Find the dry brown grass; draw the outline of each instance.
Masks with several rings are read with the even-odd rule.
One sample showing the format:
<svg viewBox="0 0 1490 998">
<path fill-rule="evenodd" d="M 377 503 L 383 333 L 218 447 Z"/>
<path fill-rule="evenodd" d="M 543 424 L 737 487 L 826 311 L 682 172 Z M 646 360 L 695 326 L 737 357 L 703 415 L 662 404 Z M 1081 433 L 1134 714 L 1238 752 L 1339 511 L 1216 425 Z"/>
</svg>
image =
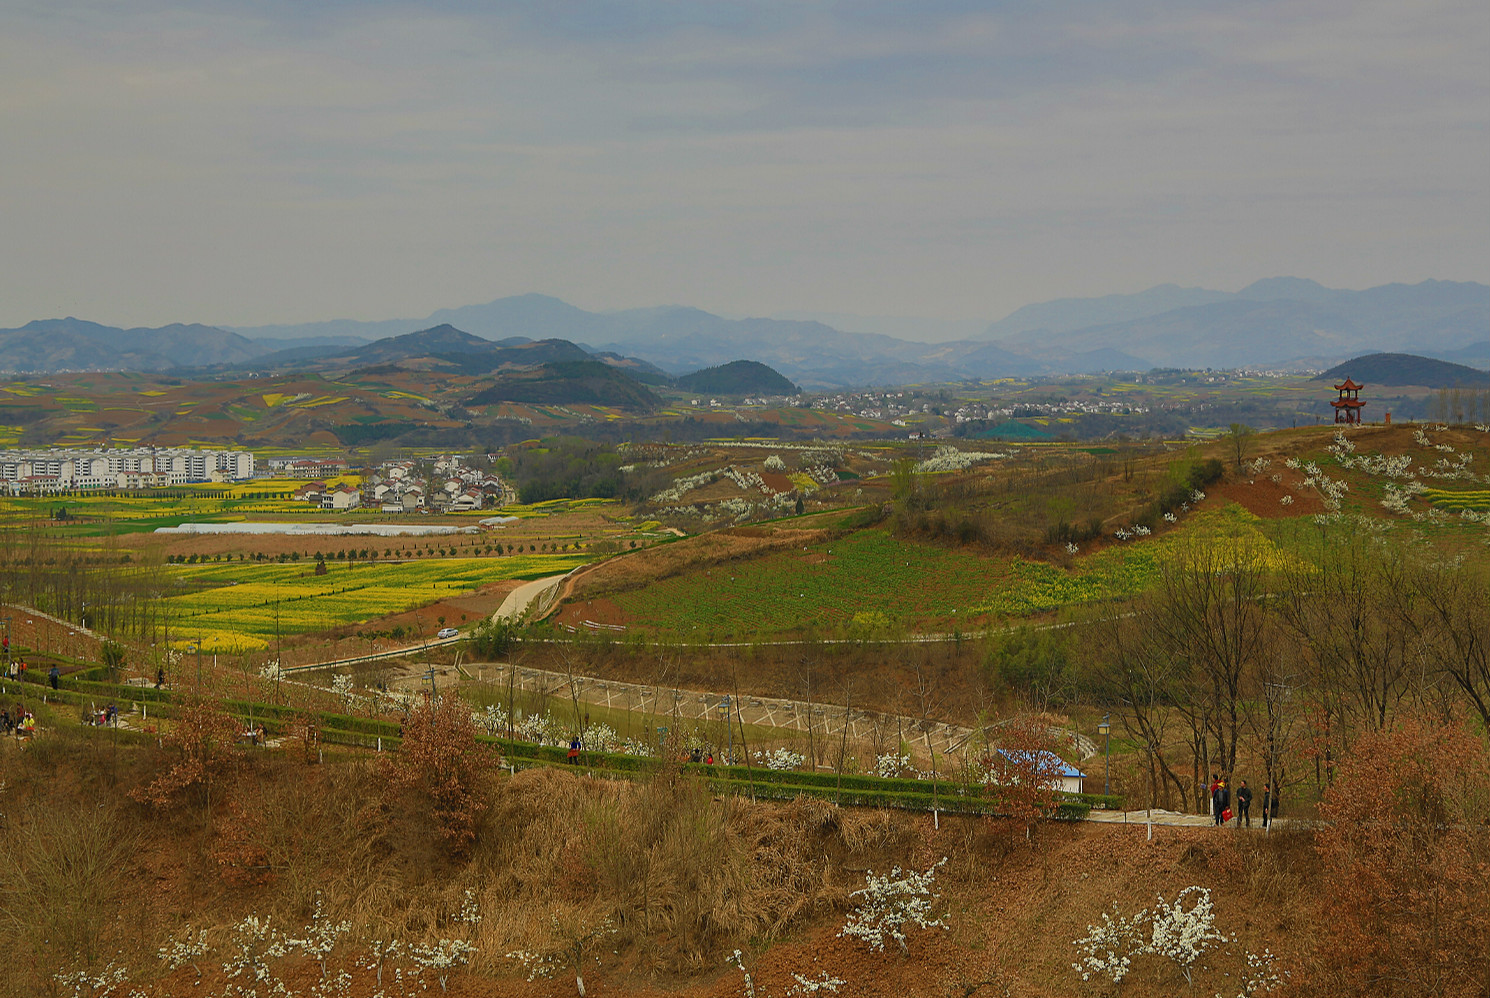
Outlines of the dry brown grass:
<svg viewBox="0 0 1490 998">
<path fill-rule="evenodd" d="M 195 807 L 164 814 L 133 804 L 123 794 L 167 760 L 151 747 L 126 747 L 113 761 L 82 732 L 38 742 L 39 752 L 0 751 L 1 809 L 6 815 L 0 860 L 12 971 L 0 977 L 0 995 L 43 995 L 55 968 L 118 958 L 140 972 L 133 982 L 158 997 L 220 992 L 219 978 L 195 986 L 190 971 L 162 980 L 153 949 L 190 923 L 221 947 L 244 914 L 270 915 L 286 929 L 306 925 L 319 895 L 332 918 L 352 923 L 343 964 L 378 940 L 424 941 L 466 934 L 479 949 L 470 969 L 451 981 L 451 994 L 573 995 L 562 953 L 599 927 L 611 927 L 586 950 L 587 982 L 594 993 L 713 998 L 740 994 L 738 971 L 725 971 L 722 958 L 737 947 L 746 952 L 760 983 L 781 994 L 795 971 L 835 970 L 859 995 L 931 995 L 976 993 L 1040 996 L 1102 993 L 1072 980 L 1070 943 L 1116 899 L 1129 911 L 1191 883 L 1214 888 L 1221 922 L 1253 949 L 1270 946 L 1305 976 L 1323 957 L 1311 948 L 1328 905 L 1316 904 L 1311 839 L 1305 833 L 1269 836 L 1211 829 L 1161 829 L 1150 844 L 1140 828 L 1046 826 L 1027 844 L 1020 829 L 986 821 L 913 816 L 900 812 L 840 809 L 818 799 L 772 804 L 720 797 L 674 772 L 633 784 L 557 769 L 531 770 L 498 779 L 473 850 L 457 862 L 418 821 L 379 821 L 369 803 L 380 795 L 378 767 L 355 757 L 311 765 L 292 755 L 249 752 L 232 785 L 215 796 L 210 824 Z M 929 866 L 948 856 L 938 878 L 953 931 L 916 934 L 909 957 L 872 954 L 835 934 L 866 871 Z M 271 875 L 261 883 L 229 878 L 217 859 L 223 841 L 247 839 L 262 852 Z M 1174 975 L 1154 965 L 1124 984 L 1122 993 L 1140 998 L 1174 993 Z M 532 983 L 507 954 L 520 949 L 560 956 L 553 978 Z M 472 928 L 455 917 L 467 890 L 479 898 L 484 921 Z M 304 993 L 317 975 L 292 961 L 286 968 Z M 16 892 L 62 900 L 48 907 L 16 903 Z M 373 992 L 363 971 L 353 995 Z"/>
</svg>

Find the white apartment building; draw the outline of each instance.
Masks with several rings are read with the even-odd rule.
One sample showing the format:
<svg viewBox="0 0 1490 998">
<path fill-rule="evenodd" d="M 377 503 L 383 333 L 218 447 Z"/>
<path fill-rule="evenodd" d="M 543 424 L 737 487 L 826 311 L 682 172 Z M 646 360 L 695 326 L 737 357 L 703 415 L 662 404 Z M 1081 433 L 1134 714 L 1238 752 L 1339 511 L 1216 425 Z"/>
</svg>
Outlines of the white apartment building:
<svg viewBox="0 0 1490 998">
<path fill-rule="evenodd" d="M 87 450 L 49 449 L 0 451 L 0 486 L 10 493 L 109 488 L 137 488 L 218 480 L 245 480 L 252 477 L 255 465 L 253 454 L 246 451 L 206 451 L 172 448 L 148 448 Z"/>
</svg>

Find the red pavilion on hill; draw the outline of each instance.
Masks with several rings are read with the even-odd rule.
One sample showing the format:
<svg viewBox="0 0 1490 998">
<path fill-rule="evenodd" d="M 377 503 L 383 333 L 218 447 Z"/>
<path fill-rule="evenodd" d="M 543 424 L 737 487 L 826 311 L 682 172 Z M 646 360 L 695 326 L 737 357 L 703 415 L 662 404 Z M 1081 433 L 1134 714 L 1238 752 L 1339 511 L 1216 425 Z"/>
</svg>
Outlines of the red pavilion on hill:
<svg viewBox="0 0 1490 998">
<path fill-rule="evenodd" d="M 1362 422 L 1362 409 L 1365 403 L 1358 398 L 1359 392 L 1364 386 L 1356 383 L 1348 377 L 1343 383 L 1334 386 L 1340 396 L 1330 404 L 1335 408 L 1335 423 L 1357 424 Z"/>
</svg>

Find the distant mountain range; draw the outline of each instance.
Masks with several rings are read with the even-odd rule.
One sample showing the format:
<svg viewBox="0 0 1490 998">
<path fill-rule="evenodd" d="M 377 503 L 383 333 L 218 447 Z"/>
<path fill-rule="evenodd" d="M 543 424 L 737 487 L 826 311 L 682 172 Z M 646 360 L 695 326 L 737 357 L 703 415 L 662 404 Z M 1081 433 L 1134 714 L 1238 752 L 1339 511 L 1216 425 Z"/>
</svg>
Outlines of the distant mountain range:
<svg viewBox="0 0 1490 998">
<path fill-rule="evenodd" d="M 534 293 L 434 313 L 423 319 L 332 322 L 230 329 L 196 325 L 124 330 L 75 319 L 43 320 L 0 332 L 0 369 L 26 373 L 71 370 L 327 370 L 412 362 L 411 345 L 436 370 L 480 374 L 499 367 L 597 360 L 652 383 L 748 357 L 811 389 L 1171 367 L 1318 370 L 1367 351 L 1412 352 L 1472 366 L 1490 367 L 1490 285 L 1433 281 L 1412 285 L 1392 284 L 1360 291 L 1336 290 L 1300 278 L 1273 278 L 1232 293 L 1164 285 L 1136 294 L 1060 300 L 1027 306 L 965 338 L 928 343 L 872 331 L 848 332 L 812 318 L 726 318 L 691 307 L 671 306 L 596 313 Z M 917 320 L 842 316 L 862 328 L 910 330 Z M 398 341 L 409 333 L 449 330 L 416 345 Z M 967 323 L 942 323 L 928 334 L 965 334 Z"/>
</svg>

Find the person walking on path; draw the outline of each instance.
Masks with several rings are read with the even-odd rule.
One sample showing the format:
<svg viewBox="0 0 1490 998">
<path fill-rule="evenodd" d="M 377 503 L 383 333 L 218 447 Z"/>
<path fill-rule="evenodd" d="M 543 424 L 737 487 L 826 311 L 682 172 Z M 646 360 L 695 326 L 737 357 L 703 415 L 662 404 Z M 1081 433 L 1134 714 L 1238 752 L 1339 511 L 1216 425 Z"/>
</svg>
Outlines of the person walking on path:
<svg viewBox="0 0 1490 998">
<path fill-rule="evenodd" d="M 1218 791 L 1220 784 L 1219 777 L 1213 773 L 1208 789 L 1210 797 L 1212 811 L 1213 823 L 1219 824 L 1220 807 L 1218 803 Z"/>
<path fill-rule="evenodd" d="M 1214 816 L 1216 826 L 1225 826 L 1227 818 L 1226 813 L 1229 806 L 1230 794 L 1226 781 L 1223 777 L 1218 781 L 1215 793 Z"/>
<path fill-rule="evenodd" d="M 1261 808 L 1261 820 L 1263 829 L 1268 829 L 1270 822 L 1270 811 L 1272 804 L 1272 789 L 1271 784 L 1264 784 Z"/>
<path fill-rule="evenodd" d="M 50 670 L 48 675 L 50 685 L 53 690 L 58 690 L 59 686 L 60 670 L 58 666 L 54 663 Z"/>
<path fill-rule="evenodd" d="M 1236 793 L 1238 828 L 1244 824 L 1250 828 L 1250 805 L 1252 798 L 1252 792 L 1243 779 Z"/>
</svg>

